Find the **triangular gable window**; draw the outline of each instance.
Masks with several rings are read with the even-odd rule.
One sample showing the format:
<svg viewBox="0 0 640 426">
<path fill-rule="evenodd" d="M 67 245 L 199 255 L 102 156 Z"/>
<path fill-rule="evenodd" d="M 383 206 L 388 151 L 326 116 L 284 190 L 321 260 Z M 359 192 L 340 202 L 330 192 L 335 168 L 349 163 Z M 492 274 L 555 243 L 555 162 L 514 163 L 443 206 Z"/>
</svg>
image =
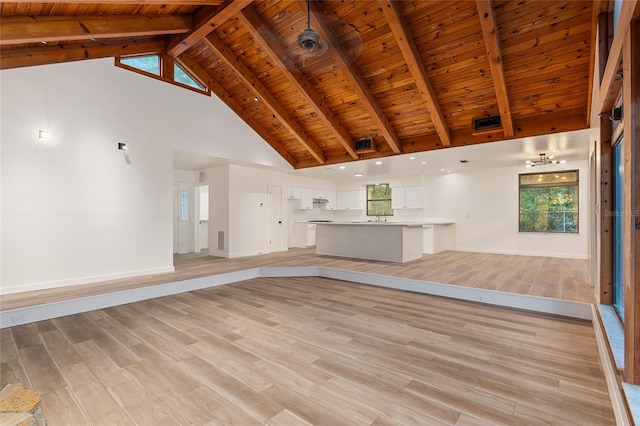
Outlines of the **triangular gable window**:
<svg viewBox="0 0 640 426">
<path fill-rule="evenodd" d="M 163 63 L 160 55 L 155 54 L 153 55 L 148 55 L 128 57 L 116 57 L 115 65 L 132 71 L 189 89 L 209 96 L 212 92 L 203 84 L 190 74 L 181 66 L 171 58 L 165 59 L 171 62 Z M 173 65 L 172 75 L 164 75 L 169 74 L 168 70 L 170 70 Z"/>
<path fill-rule="evenodd" d="M 160 57 L 157 55 L 147 55 L 149 56 L 125 57 L 121 58 L 121 63 L 140 70 L 156 75 L 160 76 Z"/>
<path fill-rule="evenodd" d="M 201 90 L 205 90 L 205 87 L 198 82 L 181 67 L 176 63 L 174 63 L 174 79 L 175 81 L 189 86 Z"/>
</svg>

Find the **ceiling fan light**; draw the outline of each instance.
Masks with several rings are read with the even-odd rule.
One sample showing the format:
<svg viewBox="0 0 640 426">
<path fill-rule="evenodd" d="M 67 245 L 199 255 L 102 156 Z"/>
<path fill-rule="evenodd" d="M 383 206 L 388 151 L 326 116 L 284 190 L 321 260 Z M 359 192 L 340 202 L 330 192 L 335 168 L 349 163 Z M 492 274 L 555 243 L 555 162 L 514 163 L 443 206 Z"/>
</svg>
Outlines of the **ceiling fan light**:
<svg viewBox="0 0 640 426">
<path fill-rule="evenodd" d="M 320 47 L 320 38 L 318 34 L 311 28 L 307 28 L 300 33 L 297 38 L 298 44 L 308 53 L 312 53 Z"/>
</svg>

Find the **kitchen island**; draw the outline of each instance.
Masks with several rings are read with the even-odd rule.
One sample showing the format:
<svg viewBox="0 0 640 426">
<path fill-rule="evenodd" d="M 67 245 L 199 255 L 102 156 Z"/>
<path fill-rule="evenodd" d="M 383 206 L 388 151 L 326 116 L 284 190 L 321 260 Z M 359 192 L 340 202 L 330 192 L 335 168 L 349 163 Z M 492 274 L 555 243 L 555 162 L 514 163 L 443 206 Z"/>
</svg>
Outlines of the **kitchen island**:
<svg viewBox="0 0 640 426">
<path fill-rule="evenodd" d="M 328 223 L 317 223 L 316 232 L 316 254 L 395 262 L 406 262 L 421 258 L 423 254 L 423 223 L 383 222 L 330 222 Z"/>
</svg>

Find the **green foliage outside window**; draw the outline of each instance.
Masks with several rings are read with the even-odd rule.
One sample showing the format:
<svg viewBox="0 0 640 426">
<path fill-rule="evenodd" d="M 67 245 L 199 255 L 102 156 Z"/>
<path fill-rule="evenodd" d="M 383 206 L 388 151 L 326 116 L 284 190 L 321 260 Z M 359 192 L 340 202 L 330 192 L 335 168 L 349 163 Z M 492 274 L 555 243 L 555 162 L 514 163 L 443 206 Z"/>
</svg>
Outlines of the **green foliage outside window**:
<svg viewBox="0 0 640 426">
<path fill-rule="evenodd" d="M 519 228 L 520 232 L 578 233 L 578 171 L 526 174 L 519 176 Z"/>
<path fill-rule="evenodd" d="M 160 57 L 157 55 L 146 55 L 148 56 L 125 57 L 120 59 L 121 63 L 140 70 L 156 75 L 160 76 Z"/>
<path fill-rule="evenodd" d="M 145 56 L 126 57 L 120 58 L 120 63 L 127 66 L 146 73 L 161 77 L 168 77 L 164 75 L 161 65 L 161 59 L 159 55 L 143 55 Z M 175 62 L 173 65 L 173 81 L 179 83 L 186 85 L 201 91 L 207 91 L 207 88 L 200 83 L 179 65 Z"/>
<path fill-rule="evenodd" d="M 387 184 L 378 184 L 374 185 L 367 185 L 367 216 L 393 216 L 393 211 L 391 201 L 392 188 Z"/>
<path fill-rule="evenodd" d="M 200 90 L 205 90 L 205 88 L 181 68 L 178 64 L 174 64 L 174 81 L 178 82 Z"/>
</svg>

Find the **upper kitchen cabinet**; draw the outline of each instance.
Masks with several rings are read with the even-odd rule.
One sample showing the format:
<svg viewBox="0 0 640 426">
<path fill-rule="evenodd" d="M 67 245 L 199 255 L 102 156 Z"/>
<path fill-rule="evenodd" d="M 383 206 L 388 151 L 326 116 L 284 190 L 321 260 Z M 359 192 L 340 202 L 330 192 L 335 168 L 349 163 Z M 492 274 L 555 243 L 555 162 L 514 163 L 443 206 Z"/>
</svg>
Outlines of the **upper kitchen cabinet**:
<svg viewBox="0 0 640 426">
<path fill-rule="evenodd" d="M 296 187 L 289 187 L 288 190 L 288 199 L 292 199 L 297 200 L 301 199 L 302 188 Z"/>
<path fill-rule="evenodd" d="M 314 191 L 311 189 L 306 188 L 302 188 L 301 191 L 301 195 L 299 208 L 302 209 L 307 210 L 311 210 L 313 207 L 313 201 Z"/>
<path fill-rule="evenodd" d="M 327 192 L 329 191 L 323 190 L 318 190 L 314 189 L 313 192 L 313 198 L 315 199 L 322 200 L 326 200 L 327 198 Z"/>
<path fill-rule="evenodd" d="M 326 207 L 327 210 L 337 210 L 337 195 L 336 191 L 326 191 L 326 196 L 327 200 Z"/>
<path fill-rule="evenodd" d="M 398 209 L 423 208 L 423 186 L 411 186 L 409 187 L 392 187 L 392 209 Z"/>
<path fill-rule="evenodd" d="M 336 194 L 336 210 L 364 210 L 364 191 L 360 190 L 352 190 L 350 191 L 338 191 Z"/>
</svg>

